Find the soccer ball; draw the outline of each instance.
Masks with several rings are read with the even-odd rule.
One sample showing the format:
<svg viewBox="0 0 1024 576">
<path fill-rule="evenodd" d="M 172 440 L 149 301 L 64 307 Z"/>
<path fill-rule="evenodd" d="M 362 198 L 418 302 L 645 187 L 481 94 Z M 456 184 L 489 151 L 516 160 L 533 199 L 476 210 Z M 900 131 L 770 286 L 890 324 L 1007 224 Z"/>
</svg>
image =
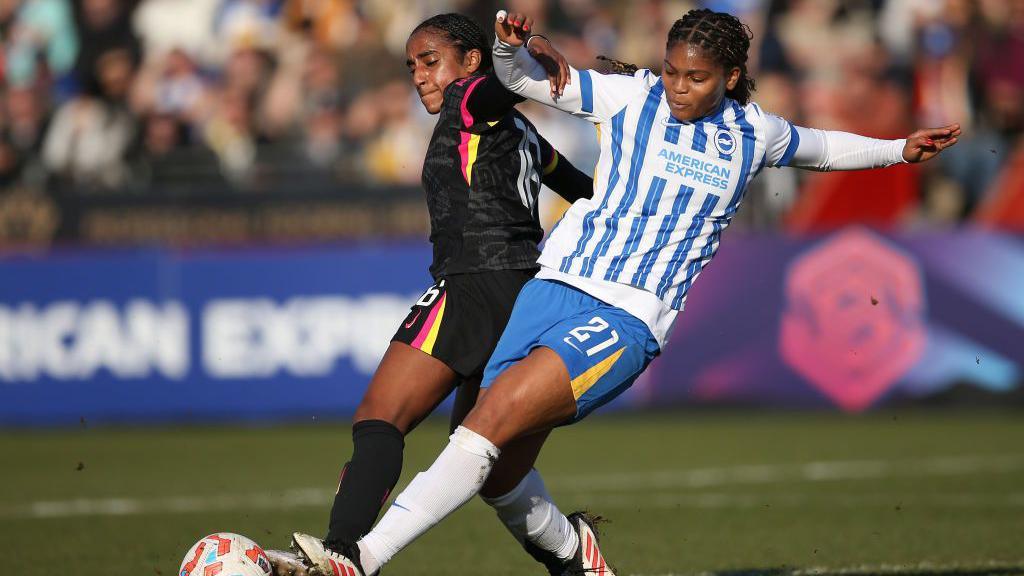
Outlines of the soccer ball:
<svg viewBox="0 0 1024 576">
<path fill-rule="evenodd" d="M 194 544 L 185 556 L 179 570 L 179 576 L 272 576 L 271 565 L 263 549 L 253 541 L 241 535 L 232 533 L 216 533 L 204 537 Z"/>
</svg>

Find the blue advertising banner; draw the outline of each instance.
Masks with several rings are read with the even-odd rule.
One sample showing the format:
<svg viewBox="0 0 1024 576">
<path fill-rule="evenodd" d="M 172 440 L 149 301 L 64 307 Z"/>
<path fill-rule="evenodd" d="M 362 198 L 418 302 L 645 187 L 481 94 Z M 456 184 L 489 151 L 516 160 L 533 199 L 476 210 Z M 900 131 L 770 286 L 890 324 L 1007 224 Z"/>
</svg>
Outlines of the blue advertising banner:
<svg viewBox="0 0 1024 576">
<path fill-rule="evenodd" d="M 265 421 L 343 416 L 353 412 L 398 323 L 429 283 L 430 248 L 419 243 L 218 250 L 74 251 L 0 258 L 0 425 L 72 425 L 84 418 L 91 422 Z M 733 404 L 859 411 L 890 404 L 952 395 L 1020 399 L 1024 367 L 1024 243 L 1017 237 L 977 231 L 892 237 L 856 228 L 814 238 L 729 234 L 713 264 L 695 284 L 665 352 L 612 409 L 672 405 Z"/>
<path fill-rule="evenodd" d="M 431 281 L 427 271 L 431 251 L 419 244 L 344 247 L 178 252 L 160 250 L 56 253 L 40 256 L 7 257 L 0 263 L 0 424 L 77 424 L 82 417 L 95 421 L 152 422 L 190 420 L 301 418 L 346 414 L 354 410 L 399 321 Z"/>
</svg>

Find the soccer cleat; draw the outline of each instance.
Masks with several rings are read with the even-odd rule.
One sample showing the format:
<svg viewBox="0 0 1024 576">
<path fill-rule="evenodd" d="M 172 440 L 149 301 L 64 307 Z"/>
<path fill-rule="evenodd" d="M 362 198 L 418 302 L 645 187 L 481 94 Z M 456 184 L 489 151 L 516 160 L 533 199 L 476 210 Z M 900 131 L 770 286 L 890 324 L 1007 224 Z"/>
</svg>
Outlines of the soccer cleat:
<svg viewBox="0 0 1024 576">
<path fill-rule="evenodd" d="M 574 512 L 567 517 L 579 536 L 579 546 L 573 559 L 566 565 L 566 569 L 561 575 L 566 576 L 589 575 L 598 576 L 615 576 L 614 571 L 606 562 L 600 551 L 598 543 L 598 533 L 595 526 L 601 517 L 593 517 L 585 512 Z"/>
<path fill-rule="evenodd" d="M 309 576 L 308 571 L 306 566 L 298 555 L 292 552 L 280 550 L 266 549 L 265 553 L 271 565 L 272 573 L 273 576 Z"/>
<path fill-rule="evenodd" d="M 560 559 L 550 552 L 539 548 L 531 542 L 525 542 L 524 547 L 531 556 L 546 567 L 551 576 L 615 576 L 613 569 L 607 564 L 598 546 L 598 534 L 595 524 L 600 521 L 601 517 L 594 517 L 585 512 L 575 512 L 566 517 L 579 537 L 579 545 L 572 559 L 566 560 Z"/>
<path fill-rule="evenodd" d="M 323 540 L 310 535 L 297 532 L 293 534 L 292 548 L 309 569 L 310 576 L 375 576 L 366 574 L 360 564 L 358 547 L 354 546 L 345 546 L 343 551 L 339 552 L 326 547 Z"/>
</svg>

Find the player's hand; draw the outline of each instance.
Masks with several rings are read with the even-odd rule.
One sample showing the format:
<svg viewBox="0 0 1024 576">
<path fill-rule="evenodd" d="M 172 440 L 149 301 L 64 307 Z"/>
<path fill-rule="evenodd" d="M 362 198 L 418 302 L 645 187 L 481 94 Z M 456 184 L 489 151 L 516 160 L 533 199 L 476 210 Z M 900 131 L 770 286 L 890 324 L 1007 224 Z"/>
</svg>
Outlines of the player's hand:
<svg viewBox="0 0 1024 576">
<path fill-rule="evenodd" d="M 517 12 L 509 13 L 504 10 L 500 10 L 496 15 L 495 28 L 495 33 L 497 38 L 502 41 L 513 46 L 522 46 L 529 35 L 534 23 L 533 19 Z"/>
<path fill-rule="evenodd" d="M 569 66 L 563 55 L 555 49 L 546 37 L 536 36 L 527 41 L 528 50 L 532 57 L 544 67 L 551 85 L 551 94 L 552 100 L 557 100 L 563 93 L 565 86 L 571 82 L 571 75 Z"/>
<path fill-rule="evenodd" d="M 945 127 L 919 130 L 908 136 L 903 152 L 903 158 L 910 163 L 917 163 L 929 160 L 938 154 L 943 150 L 956 144 L 961 133 L 961 128 L 959 124 L 952 124 Z"/>
</svg>

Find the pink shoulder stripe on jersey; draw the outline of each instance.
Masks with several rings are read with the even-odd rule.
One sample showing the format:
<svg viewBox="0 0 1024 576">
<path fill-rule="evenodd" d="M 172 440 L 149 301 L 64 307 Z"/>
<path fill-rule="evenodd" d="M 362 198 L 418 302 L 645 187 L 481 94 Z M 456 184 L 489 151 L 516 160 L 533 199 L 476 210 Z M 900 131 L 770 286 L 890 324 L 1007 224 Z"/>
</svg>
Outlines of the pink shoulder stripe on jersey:
<svg viewBox="0 0 1024 576">
<path fill-rule="evenodd" d="M 473 81 L 466 90 L 460 105 L 461 115 L 464 126 L 467 128 L 473 125 L 474 121 L 472 114 L 468 111 L 467 104 L 471 95 L 475 89 L 486 77 L 482 76 Z"/>
<path fill-rule="evenodd" d="M 458 149 L 460 154 L 461 168 L 462 174 L 468 183 L 471 183 L 471 177 L 472 167 L 476 160 L 477 145 L 479 144 L 479 135 L 475 135 L 463 130 L 460 132 L 460 143 Z M 468 128 L 473 125 L 474 119 L 467 106 L 468 100 L 475 89 L 485 77 L 480 77 L 473 80 L 465 92 L 460 107 L 462 120 L 465 128 Z M 457 85 L 461 86 L 471 79 L 468 78 L 457 81 Z"/>
</svg>

